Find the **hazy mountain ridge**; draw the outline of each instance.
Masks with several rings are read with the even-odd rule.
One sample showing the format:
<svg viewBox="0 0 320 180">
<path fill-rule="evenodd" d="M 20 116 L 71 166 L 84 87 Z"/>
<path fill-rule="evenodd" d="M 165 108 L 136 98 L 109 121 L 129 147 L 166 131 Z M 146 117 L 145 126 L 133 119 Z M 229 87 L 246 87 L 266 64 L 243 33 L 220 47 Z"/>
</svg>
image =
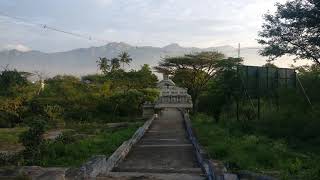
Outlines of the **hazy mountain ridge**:
<svg viewBox="0 0 320 180">
<path fill-rule="evenodd" d="M 203 51 L 210 51 L 215 50 L 224 53 L 226 56 L 237 57 L 237 49 L 231 46 L 223 46 L 206 48 L 186 47 L 182 47 L 178 44 L 174 43 L 163 47 L 141 46 L 132 46 L 122 42 L 120 43 L 110 43 L 103 46 L 97 47 L 81 48 L 63 52 L 46 53 L 38 51 L 31 51 L 23 52 L 16 50 L 8 50 L 0 52 L 0 66 L 4 66 L 9 65 L 9 68 L 15 68 L 19 70 L 30 71 L 39 71 L 48 72 L 52 75 L 59 74 L 69 74 L 82 75 L 90 73 L 96 73 L 97 69 L 96 60 L 100 57 L 105 57 L 110 58 L 115 57 L 122 51 L 127 51 L 133 59 L 131 66 L 131 68 L 138 68 L 144 64 L 149 64 L 152 66 L 156 65 L 161 58 L 167 56 L 174 56 Z M 264 58 L 258 55 L 257 48 L 241 48 L 241 54 L 245 59 L 245 64 L 260 65 L 265 63 Z"/>
</svg>

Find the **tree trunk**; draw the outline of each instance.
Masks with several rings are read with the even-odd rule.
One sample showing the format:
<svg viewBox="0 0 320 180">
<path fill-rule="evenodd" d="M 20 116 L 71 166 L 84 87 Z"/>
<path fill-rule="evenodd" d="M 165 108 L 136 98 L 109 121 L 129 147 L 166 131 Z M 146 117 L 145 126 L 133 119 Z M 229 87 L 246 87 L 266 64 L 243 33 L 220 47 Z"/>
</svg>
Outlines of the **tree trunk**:
<svg viewBox="0 0 320 180">
<path fill-rule="evenodd" d="M 195 93 L 192 97 L 193 109 L 193 113 L 196 113 L 198 110 L 198 95 L 196 94 Z"/>
</svg>

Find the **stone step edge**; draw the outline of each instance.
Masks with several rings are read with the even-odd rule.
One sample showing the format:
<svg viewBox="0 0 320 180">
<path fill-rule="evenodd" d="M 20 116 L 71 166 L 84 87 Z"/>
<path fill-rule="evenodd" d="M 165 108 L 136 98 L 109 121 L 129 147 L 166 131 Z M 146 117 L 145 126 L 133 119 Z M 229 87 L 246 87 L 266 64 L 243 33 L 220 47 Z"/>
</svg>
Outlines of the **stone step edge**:
<svg viewBox="0 0 320 180">
<path fill-rule="evenodd" d="M 123 144 L 119 147 L 116 150 L 109 158 L 107 158 L 103 155 L 99 156 L 95 156 L 85 163 L 79 168 L 71 168 L 66 171 L 65 175 L 66 179 L 83 179 L 94 178 L 100 174 L 105 174 L 111 171 L 115 167 L 126 157 L 133 146 L 134 145 L 143 137 L 146 132 L 150 127 L 152 123 L 155 118 L 155 115 L 148 120 L 139 128 L 138 129 L 128 141 L 123 142 Z"/>
<path fill-rule="evenodd" d="M 165 174 L 161 173 L 149 173 L 131 172 L 110 172 L 109 174 L 105 175 L 97 176 L 96 178 L 97 180 L 112 179 L 116 179 L 121 178 L 119 179 L 124 180 L 124 178 L 131 180 L 134 179 L 147 179 L 149 178 L 153 180 L 158 179 L 172 179 L 172 178 L 176 179 L 178 177 L 182 177 L 180 176 L 186 177 L 189 179 L 194 179 L 195 177 L 198 179 L 202 179 L 206 177 L 202 175 L 189 174 L 181 173 L 169 173 Z"/>
<path fill-rule="evenodd" d="M 144 168 L 121 168 L 117 169 L 117 168 L 113 171 L 106 174 L 100 174 L 99 177 L 102 176 L 107 176 L 115 174 L 144 174 L 142 175 L 151 174 L 181 174 L 194 175 L 198 175 L 202 176 L 203 174 L 201 168 L 181 168 L 177 169 L 159 168 L 154 168 L 150 169 Z"/>
</svg>

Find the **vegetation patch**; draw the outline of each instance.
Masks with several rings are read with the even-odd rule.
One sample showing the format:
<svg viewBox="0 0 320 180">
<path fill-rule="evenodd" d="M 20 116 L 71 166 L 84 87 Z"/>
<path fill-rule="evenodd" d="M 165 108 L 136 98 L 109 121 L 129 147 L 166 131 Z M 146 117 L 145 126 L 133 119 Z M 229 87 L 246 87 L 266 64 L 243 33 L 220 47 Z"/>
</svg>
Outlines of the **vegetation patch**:
<svg viewBox="0 0 320 180">
<path fill-rule="evenodd" d="M 0 151 L 14 151 L 22 148 L 22 146 L 19 142 L 19 138 L 20 134 L 21 134 L 27 130 L 27 128 L 25 127 L 16 127 L 14 128 L 0 128 Z"/>
<path fill-rule="evenodd" d="M 130 139 L 139 126 L 139 125 L 132 125 L 126 128 L 122 128 L 114 130 L 108 129 L 94 136 L 90 136 L 82 140 L 78 141 L 67 136 L 69 135 L 64 135 L 64 137 L 59 138 L 53 142 L 45 142 L 41 155 L 40 166 L 49 166 L 74 167 L 79 166 L 85 162 L 88 159 L 94 155 L 104 155 L 109 156 L 126 140 Z"/>
<path fill-rule="evenodd" d="M 320 165 L 317 163 L 320 159 L 320 154 L 310 153 L 306 152 L 302 153 L 298 150 L 289 147 L 287 142 L 283 139 L 273 139 L 260 135 L 233 131 L 221 123 L 216 123 L 213 118 L 203 114 L 197 114 L 192 117 L 192 123 L 199 141 L 201 145 L 203 145 L 213 159 L 223 160 L 227 168 L 233 171 L 245 170 L 277 176 L 283 179 L 316 179 L 320 177 Z"/>
</svg>

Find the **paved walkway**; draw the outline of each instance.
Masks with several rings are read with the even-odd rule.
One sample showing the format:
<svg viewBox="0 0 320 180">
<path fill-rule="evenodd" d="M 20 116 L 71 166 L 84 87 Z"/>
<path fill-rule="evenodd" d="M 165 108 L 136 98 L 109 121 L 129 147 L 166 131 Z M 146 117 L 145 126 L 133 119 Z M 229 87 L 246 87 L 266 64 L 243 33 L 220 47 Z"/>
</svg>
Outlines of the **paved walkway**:
<svg viewBox="0 0 320 180">
<path fill-rule="evenodd" d="M 161 112 L 159 118 L 154 121 L 150 128 L 141 140 L 136 144 L 123 162 L 119 164 L 119 166 L 115 168 L 112 179 L 126 179 L 124 176 L 132 176 L 128 179 L 136 178 L 145 179 L 182 179 L 186 180 L 190 179 L 205 179 L 201 176 L 202 172 L 197 163 L 192 145 L 189 141 L 183 123 L 183 119 L 181 113 L 175 109 L 166 109 Z"/>
</svg>

